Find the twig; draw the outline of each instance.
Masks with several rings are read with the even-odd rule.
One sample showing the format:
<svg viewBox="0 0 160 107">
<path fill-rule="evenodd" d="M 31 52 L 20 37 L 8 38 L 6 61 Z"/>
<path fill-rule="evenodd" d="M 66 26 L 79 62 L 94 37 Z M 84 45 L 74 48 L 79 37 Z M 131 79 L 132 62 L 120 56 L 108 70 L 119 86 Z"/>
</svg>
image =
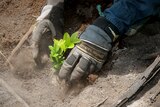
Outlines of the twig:
<svg viewBox="0 0 160 107">
<path fill-rule="evenodd" d="M 2 55 L 9 65 L 12 70 L 13 66 L 10 62 L 9 62 L 4 54 L 0 51 L 1 56 Z"/>
<path fill-rule="evenodd" d="M 35 25 L 32 25 L 29 30 L 23 37 L 18 44 L 13 50 L 11 53 L 11 54 L 8 58 L 6 64 L 9 62 L 10 62 L 10 61 L 14 55 L 18 54 L 18 52 L 23 44 L 28 38 L 32 33 L 33 30 Z"/>
<path fill-rule="evenodd" d="M 99 107 L 105 103 L 105 102 L 108 98 L 109 97 L 106 98 L 95 106 L 95 107 Z"/>
<path fill-rule="evenodd" d="M 38 16 L 36 15 L 32 15 L 33 18 L 38 18 Z"/>
</svg>

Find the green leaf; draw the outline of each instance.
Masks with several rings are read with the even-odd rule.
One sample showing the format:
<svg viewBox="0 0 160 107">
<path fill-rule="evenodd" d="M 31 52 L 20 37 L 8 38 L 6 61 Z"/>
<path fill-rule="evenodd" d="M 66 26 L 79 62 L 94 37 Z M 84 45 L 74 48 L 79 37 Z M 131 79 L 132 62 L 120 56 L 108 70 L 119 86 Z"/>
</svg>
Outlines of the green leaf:
<svg viewBox="0 0 160 107">
<path fill-rule="evenodd" d="M 57 64 L 56 64 L 52 66 L 56 69 L 59 69 L 59 65 Z"/>
<path fill-rule="evenodd" d="M 74 48 L 74 43 L 70 43 L 68 47 L 68 49 L 70 49 Z"/>
<path fill-rule="evenodd" d="M 53 46 L 50 45 L 49 48 L 52 52 L 53 49 Z"/>
<path fill-rule="evenodd" d="M 70 39 L 70 35 L 66 32 L 63 37 L 63 41 L 64 40 L 66 41 Z"/>
<path fill-rule="evenodd" d="M 58 52 L 60 48 L 59 45 L 58 47 L 59 41 L 55 39 L 54 40 L 54 48 L 55 52 Z"/>
<path fill-rule="evenodd" d="M 65 52 L 66 48 L 65 44 L 65 40 L 60 39 L 62 40 L 59 41 L 59 44 L 58 44 L 61 49 L 61 52 L 59 53 Z"/>
<path fill-rule="evenodd" d="M 68 45 L 69 45 L 71 41 L 70 40 L 70 35 L 67 33 L 65 33 L 63 39 L 65 42 L 66 47 L 68 47 Z"/>
<path fill-rule="evenodd" d="M 60 48 L 62 45 L 64 45 L 65 41 L 61 39 L 60 39 L 57 44 Z"/>
<path fill-rule="evenodd" d="M 76 32 L 72 34 L 71 37 L 71 43 L 75 43 L 73 44 L 78 43 L 80 42 L 80 39 L 78 37 L 78 32 Z"/>
<path fill-rule="evenodd" d="M 55 53 L 54 55 L 53 53 L 53 57 L 57 57 L 59 55 Z"/>
<path fill-rule="evenodd" d="M 53 66 L 55 69 L 59 69 L 63 63 L 65 58 L 64 55 L 67 49 L 71 49 L 74 48 L 75 44 L 80 42 L 80 39 L 78 37 L 78 32 L 75 32 L 75 34 L 74 32 L 70 38 L 70 35 L 67 33 L 64 34 L 63 39 L 58 40 L 54 39 L 54 43 L 52 47 L 52 45 L 49 46 L 50 52 L 50 57 L 52 63 L 53 61 Z"/>
<path fill-rule="evenodd" d="M 51 54 L 50 53 L 50 59 L 52 63 L 53 61 Z"/>
</svg>

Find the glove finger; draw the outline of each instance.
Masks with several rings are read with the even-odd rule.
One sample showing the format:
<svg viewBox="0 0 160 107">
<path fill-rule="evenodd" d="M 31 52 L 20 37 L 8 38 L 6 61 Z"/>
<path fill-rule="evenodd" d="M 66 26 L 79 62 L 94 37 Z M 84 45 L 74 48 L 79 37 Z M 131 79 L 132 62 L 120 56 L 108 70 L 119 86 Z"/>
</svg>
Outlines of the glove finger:
<svg viewBox="0 0 160 107">
<path fill-rule="evenodd" d="M 89 69 L 89 73 L 92 73 L 96 71 L 96 65 L 95 64 L 91 64 Z"/>
<path fill-rule="evenodd" d="M 87 74 L 88 69 L 89 71 L 90 65 L 90 61 L 82 57 L 79 62 L 74 69 L 72 73 L 70 78 L 70 82 L 77 80 L 81 79 L 80 78 L 86 74 Z"/>
<path fill-rule="evenodd" d="M 37 46 L 35 42 L 34 44 L 32 44 L 31 48 L 32 46 L 32 54 L 34 59 L 36 59 L 38 57 L 39 51 L 38 44 Z"/>
<path fill-rule="evenodd" d="M 40 39 L 42 35 L 41 31 L 42 33 L 41 29 L 42 30 L 39 25 L 40 24 L 37 24 L 32 33 L 31 41 L 32 53 L 34 59 L 36 59 L 38 57 L 39 51 L 39 45 L 38 47 Z"/>
<path fill-rule="evenodd" d="M 59 72 L 59 78 L 62 79 L 66 79 L 67 81 L 67 76 L 68 78 L 74 68 L 77 62 L 78 62 L 79 56 L 80 55 L 76 55 L 72 54 L 69 56 L 68 57 L 64 62 Z"/>
</svg>

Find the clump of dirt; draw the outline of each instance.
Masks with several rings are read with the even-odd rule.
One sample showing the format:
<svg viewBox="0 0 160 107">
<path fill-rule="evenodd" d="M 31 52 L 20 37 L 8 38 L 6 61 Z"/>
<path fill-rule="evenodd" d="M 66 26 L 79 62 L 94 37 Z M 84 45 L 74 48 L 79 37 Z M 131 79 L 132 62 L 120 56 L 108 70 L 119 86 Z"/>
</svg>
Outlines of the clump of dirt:
<svg viewBox="0 0 160 107">
<path fill-rule="evenodd" d="M 23 45 L 18 54 L 13 57 L 11 61 L 11 65 L 12 64 L 14 69 L 13 70 L 14 73 L 21 78 L 26 79 L 30 79 L 36 76 L 37 73 L 35 72 L 40 72 L 44 67 L 44 66 L 48 64 L 48 65 L 52 65 L 49 62 L 49 50 L 48 46 L 53 44 L 52 37 L 50 36 L 51 34 L 51 32 L 46 32 L 42 37 L 42 38 L 39 45 L 40 45 L 39 48 L 40 48 L 39 51 L 38 60 L 34 60 L 33 58 L 32 51 L 32 47 L 27 43 Z M 45 58 L 44 57 L 43 59 L 44 55 L 46 55 Z"/>
<path fill-rule="evenodd" d="M 14 68 L 13 71 L 15 74 L 21 78 L 26 79 L 30 79 L 34 77 L 35 75 L 36 66 L 35 62 L 32 57 L 32 54 L 31 49 L 27 48 L 29 49 L 26 48 L 25 49 L 21 49 L 21 52 L 16 56 L 14 58 L 11 62 Z"/>
</svg>

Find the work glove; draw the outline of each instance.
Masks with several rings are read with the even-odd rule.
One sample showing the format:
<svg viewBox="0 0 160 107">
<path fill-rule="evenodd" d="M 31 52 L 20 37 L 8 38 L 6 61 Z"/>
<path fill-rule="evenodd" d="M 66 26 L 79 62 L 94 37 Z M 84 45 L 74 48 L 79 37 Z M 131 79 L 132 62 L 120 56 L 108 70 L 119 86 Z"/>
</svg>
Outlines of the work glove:
<svg viewBox="0 0 160 107">
<path fill-rule="evenodd" d="M 37 19 L 37 22 L 34 29 L 32 33 L 31 41 L 32 53 L 34 59 L 37 65 L 40 65 L 46 63 L 48 59 L 48 56 L 49 52 L 46 52 L 50 50 L 48 48 L 48 46 L 43 46 L 43 44 L 48 45 L 50 45 L 47 40 L 45 40 L 47 41 L 41 40 L 45 38 L 41 36 L 46 36 L 46 34 L 46 33 L 48 34 L 47 36 L 51 36 L 52 37 L 48 37 L 52 42 L 53 38 L 62 38 L 63 32 L 63 0 L 57 0 L 55 1 L 57 2 L 51 2 L 55 0 L 48 0 L 47 3 L 47 5 L 43 7 L 41 14 Z M 50 33 L 52 34 L 48 33 L 46 32 L 52 32 Z M 47 50 L 44 48 L 47 48 L 49 50 Z M 45 52 L 39 52 L 41 51 L 45 51 Z M 46 42 L 47 43 L 42 43 L 42 42 Z M 44 49 L 45 49 L 46 50 L 42 50 Z M 42 53 L 44 54 L 41 54 Z"/>
<path fill-rule="evenodd" d="M 86 29 L 80 36 L 81 43 L 75 46 L 72 50 L 69 55 L 64 62 L 59 72 L 59 77 L 60 79 L 64 79 L 68 82 L 71 83 L 79 80 L 84 76 L 89 74 L 90 73 L 98 71 L 102 68 L 102 66 L 107 59 L 108 52 L 111 50 L 112 46 L 111 44 L 115 41 L 119 34 L 117 28 L 103 17 L 98 17 L 93 24 L 86 28 Z"/>
<path fill-rule="evenodd" d="M 42 54 L 45 56 L 41 56 L 39 55 L 40 51 L 39 53 L 40 49 L 40 46 L 41 42 L 40 44 L 43 35 L 47 32 L 51 30 L 51 35 L 53 35 L 53 37 L 56 36 L 56 32 L 55 28 L 50 20 L 46 19 L 43 19 L 43 20 L 37 23 L 35 28 L 34 29 L 32 33 L 31 44 L 32 50 L 32 54 L 35 61 L 38 65 L 43 62 L 43 63 L 47 61 L 45 61 L 43 60 L 42 62 L 43 57 L 47 57 L 47 54 Z M 49 34 L 48 36 L 50 36 Z"/>
</svg>

